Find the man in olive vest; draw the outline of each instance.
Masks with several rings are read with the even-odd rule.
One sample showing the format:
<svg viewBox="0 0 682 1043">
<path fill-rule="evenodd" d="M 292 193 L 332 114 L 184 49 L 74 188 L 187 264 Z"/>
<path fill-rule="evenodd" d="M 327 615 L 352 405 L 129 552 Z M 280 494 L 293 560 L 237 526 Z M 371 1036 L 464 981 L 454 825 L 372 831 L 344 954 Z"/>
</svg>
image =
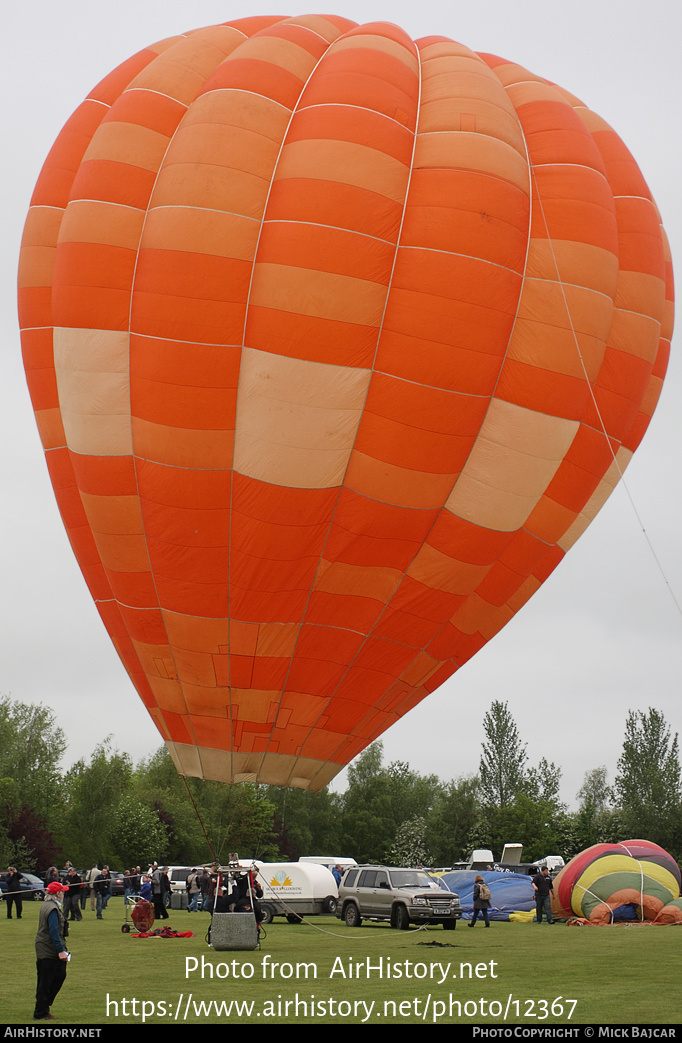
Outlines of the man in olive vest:
<svg viewBox="0 0 682 1043">
<path fill-rule="evenodd" d="M 56 1020 L 50 1012 L 50 1008 L 62 986 L 66 976 L 66 967 L 69 957 L 65 941 L 67 930 L 66 921 L 62 913 L 62 902 L 61 895 L 70 889 L 57 882 L 52 882 L 47 887 L 45 897 L 39 913 L 39 923 L 35 941 L 37 976 L 36 1001 L 33 1020 Z"/>
</svg>

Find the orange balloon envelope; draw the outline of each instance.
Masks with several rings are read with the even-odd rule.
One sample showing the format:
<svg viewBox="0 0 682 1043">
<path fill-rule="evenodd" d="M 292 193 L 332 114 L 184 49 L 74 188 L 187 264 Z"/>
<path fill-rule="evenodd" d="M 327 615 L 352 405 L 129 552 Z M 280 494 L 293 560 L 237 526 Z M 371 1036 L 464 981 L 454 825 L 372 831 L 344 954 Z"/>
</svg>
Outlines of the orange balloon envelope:
<svg viewBox="0 0 682 1043">
<path fill-rule="evenodd" d="M 309 15 L 297 18 L 253 17 L 164 40 L 136 54 L 102 81 L 69 120 L 50 153 L 36 187 L 25 230 L 20 269 L 20 311 L 26 371 L 53 484 L 74 551 L 113 642 L 182 774 L 232 781 L 252 780 L 319 789 L 368 744 L 478 651 L 534 593 L 601 507 L 646 429 L 664 377 L 672 324 L 672 274 L 658 212 L 641 173 L 617 134 L 570 93 L 512 63 L 438 36 L 414 41 L 394 25 Z"/>
</svg>

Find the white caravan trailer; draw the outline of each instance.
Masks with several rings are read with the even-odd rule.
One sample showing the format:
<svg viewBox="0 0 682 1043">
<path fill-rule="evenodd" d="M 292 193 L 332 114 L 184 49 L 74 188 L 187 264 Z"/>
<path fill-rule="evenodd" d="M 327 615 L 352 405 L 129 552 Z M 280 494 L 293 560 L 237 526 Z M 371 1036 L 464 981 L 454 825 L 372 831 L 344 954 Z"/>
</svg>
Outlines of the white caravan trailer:
<svg viewBox="0 0 682 1043">
<path fill-rule="evenodd" d="M 285 916 L 290 923 L 298 923 L 305 916 L 335 913 L 338 899 L 338 889 L 332 873 L 323 865 L 298 862 L 265 863 L 258 861 L 251 863 L 241 861 L 240 868 L 247 869 L 255 865 L 258 872 L 258 880 L 263 890 L 263 896 L 259 901 L 265 916 L 265 923 L 271 922 L 274 916 Z"/>
</svg>

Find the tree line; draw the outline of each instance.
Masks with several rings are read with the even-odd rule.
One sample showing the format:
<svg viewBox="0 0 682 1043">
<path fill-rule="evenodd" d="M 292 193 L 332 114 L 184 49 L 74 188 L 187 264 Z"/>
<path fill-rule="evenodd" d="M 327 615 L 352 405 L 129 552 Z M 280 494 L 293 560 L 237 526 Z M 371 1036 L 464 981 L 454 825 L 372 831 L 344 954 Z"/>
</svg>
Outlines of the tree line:
<svg viewBox="0 0 682 1043">
<path fill-rule="evenodd" d="M 137 765 L 106 741 L 66 771 L 60 767 L 68 744 L 50 709 L 0 698 L 0 865 L 39 871 L 68 859 L 79 867 L 108 863 L 114 870 L 153 861 L 184 865 L 226 861 L 230 852 L 267 861 L 296 859 L 305 853 L 353 856 L 360 862 L 446 866 L 466 859 L 473 847 L 490 847 L 497 859 L 507 841 L 524 844 L 524 859 L 534 860 L 548 854 L 561 854 L 566 860 L 594 843 L 640 838 L 658 843 L 679 859 L 682 854 L 682 813 L 678 740 L 658 710 L 632 711 L 627 715 L 623 745 L 613 785 L 603 765 L 588 771 L 577 795 L 578 809 L 570 812 L 560 798 L 561 768 L 543 759 L 534 767 L 507 704 L 495 700 L 486 714 L 478 775 L 442 781 L 435 775 L 420 775 L 402 760 L 384 764 L 382 742 L 375 742 L 349 766 L 347 791 L 339 794 L 326 788 L 319 793 L 254 784 L 231 785 L 180 778 L 164 747 Z"/>
</svg>

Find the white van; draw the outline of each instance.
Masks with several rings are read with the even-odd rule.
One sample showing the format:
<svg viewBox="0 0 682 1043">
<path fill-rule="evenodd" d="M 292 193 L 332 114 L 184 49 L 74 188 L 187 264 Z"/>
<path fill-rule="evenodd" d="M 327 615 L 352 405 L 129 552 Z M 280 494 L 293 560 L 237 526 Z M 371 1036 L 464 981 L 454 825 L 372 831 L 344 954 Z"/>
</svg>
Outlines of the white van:
<svg viewBox="0 0 682 1043">
<path fill-rule="evenodd" d="M 170 883 L 172 892 L 186 893 L 186 884 L 187 878 L 192 871 L 194 867 L 190 866 L 170 866 L 167 873 Z"/>
</svg>

